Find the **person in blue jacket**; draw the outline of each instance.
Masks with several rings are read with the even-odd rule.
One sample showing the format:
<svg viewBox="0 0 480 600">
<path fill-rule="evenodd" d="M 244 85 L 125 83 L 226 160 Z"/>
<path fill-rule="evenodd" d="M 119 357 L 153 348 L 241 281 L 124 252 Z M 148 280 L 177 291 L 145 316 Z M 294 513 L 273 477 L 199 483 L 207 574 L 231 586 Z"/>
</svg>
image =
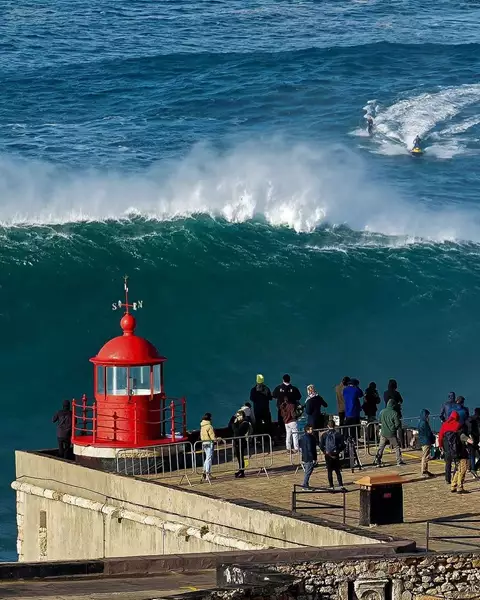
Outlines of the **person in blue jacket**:
<svg viewBox="0 0 480 600">
<path fill-rule="evenodd" d="M 453 407 L 456 401 L 456 396 L 455 392 L 450 392 L 448 395 L 448 399 L 442 406 L 440 413 L 440 418 L 442 422 L 446 422 L 450 416 L 454 409 Z"/>
<path fill-rule="evenodd" d="M 421 475 L 427 477 L 433 477 L 432 473 L 428 471 L 428 463 L 431 457 L 431 447 L 435 444 L 436 438 L 432 431 L 429 421 L 430 410 L 425 409 L 421 409 L 418 425 L 419 442 L 422 447 Z"/>
<path fill-rule="evenodd" d="M 464 426 L 470 415 L 469 408 L 465 406 L 465 398 L 462 396 L 457 396 L 456 403 L 452 405 L 452 412 L 455 411 L 459 414 L 460 422 L 461 425 Z"/>
<path fill-rule="evenodd" d="M 364 395 L 359 386 L 359 381 L 356 379 L 351 379 L 348 384 L 343 390 L 343 394 L 345 402 L 345 425 L 350 427 L 346 430 L 349 436 L 356 438 L 358 434 L 358 426 L 360 425 L 361 405 L 360 400 Z"/>
</svg>

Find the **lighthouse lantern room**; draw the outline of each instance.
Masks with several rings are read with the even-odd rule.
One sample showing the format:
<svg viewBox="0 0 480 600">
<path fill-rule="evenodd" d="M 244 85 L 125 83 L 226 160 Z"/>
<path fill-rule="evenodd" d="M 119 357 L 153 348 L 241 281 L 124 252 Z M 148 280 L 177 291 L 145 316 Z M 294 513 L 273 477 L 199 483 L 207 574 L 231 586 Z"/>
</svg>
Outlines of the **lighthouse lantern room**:
<svg viewBox="0 0 480 600">
<path fill-rule="evenodd" d="M 73 408 L 74 423 L 72 440 L 74 445 L 74 452 L 77 457 L 113 458 L 119 449 L 137 449 L 179 442 L 186 440 L 186 403 L 184 398 L 171 398 L 166 396 L 164 385 L 164 364 L 166 360 L 149 341 L 135 334 L 136 321 L 130 310 L 142 309 L 142 302 L 128 302 L 128 278 L 125 276 L 125 302 L 120 301 L 112 305 L 113 310 L 126 310 L 120 322 L 123 334 L 108 341 L 91 361 L 94 365 L 94 399 L 90 400 L 84 395 L 80 401 L 74 401 Z"/>
</svg>

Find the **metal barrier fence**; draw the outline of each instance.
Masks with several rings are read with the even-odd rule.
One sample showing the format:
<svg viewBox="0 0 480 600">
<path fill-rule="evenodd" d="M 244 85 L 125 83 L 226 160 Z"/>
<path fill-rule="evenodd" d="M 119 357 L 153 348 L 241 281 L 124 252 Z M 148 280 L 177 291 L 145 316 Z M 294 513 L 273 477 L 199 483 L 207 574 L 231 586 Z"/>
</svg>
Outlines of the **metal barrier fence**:
<svg viewBox="0 0 480 600">
<path fill-rule="evenodd" d="M 116 451 L 116 472 L 122 474 L 136 476 L 158 475 L 164 477 L 181 477 L 180 484 L 185 478 L 190 486 L 191 484 L 189 476 L 194 472 L 194 458 L 193 447 L 190 442 L 181 442 L 177 443 L 167 444 L 131 449 L 120 449 Z"/>
<path fill-rule="evenodd" d="M 273 468 L 273 448 L 271 435 L 265 434 L 257 434 L 244 437 L 239 437 L 225 438 L 220 441 L 213 442 L 212 466 L 211 473 L 228 472 L 233 470 L 236 461 L 238 465 L 238 470 L 255 471 L 259 474 L 263 472 L 268 477 L 268 469 Z M 195 473 L 203 471 L 204 455 L 204 444 L 211 444 L 200 440 L 195 443 L 193 448 L 194 462 L 194 469 Z"/>
<path fill-rule="evenodd" d="M 346 495 L 345 491 L 341 491 L 343 498 L 342 505 L 326 503 L 317 501 L 299 499 L 298 497 L 306 494 L 310 496 L 317 494 L 327 494 L 332 495 L 332 492 L 329 490 L 318 488 L 307 490 L 300 485 L 294 484 L 292 492 L 291 510 L 296 513 L 297 509 L 304 510 L 310 510 L 326 508 L 337 510 L 342 510 L 343 516 L 342 515 L 343 524 L 346 524 Z"/>
</svg>

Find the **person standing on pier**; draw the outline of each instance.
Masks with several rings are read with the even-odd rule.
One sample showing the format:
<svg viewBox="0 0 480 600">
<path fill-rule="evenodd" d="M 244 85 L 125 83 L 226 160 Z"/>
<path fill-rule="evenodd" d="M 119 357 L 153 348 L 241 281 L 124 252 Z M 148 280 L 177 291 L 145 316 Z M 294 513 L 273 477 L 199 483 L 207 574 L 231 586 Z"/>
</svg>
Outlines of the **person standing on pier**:
<svg viewBox="0 0 480 600">
<path fill-rule="evenodd" d="M 307 423 L 312 426 L 314 430 L 323 429 L 325 426 L 324 414 L 322 414 L 322 407 L 327 408 L 328 406 L 327 402 L 317 392 L 313 384 L 307 386 L 307 399 L 305 405 L 305 412 L 307 416 Z"/>
<path fill-rule="evenodd" d="M 457 434 L 461 431 L 460 419 L 457 412 L 453 411 L 448 418 L 442 425 L 439 434 L 439 446 L 444 450 L 445 468 L 445 479 L 447 484 L 452 484 L 452 463 L 457 460 L 458 448 L 456 447 L 458 439 L 456 435 L 452 436 L 451 434 Z"/>
<path fill-rule="evenodd" d="M 211 474 L 214 445 L 217 442 L 221 442 L 222 438 L 217 438 L 211 422 L 212 417 L 211 413 L 205 413 L 200 424 L 200 438 L 202 442 L 202 449 L 204 456 L 202 480 L 210 479 Z"/>
<path fill-rule="evenodd" d="M 367 418 L 367 422 L 369 423 L 367 430 L 369 441 L 375 441 L 375 425 L 373 425 L 377 419 L 377 407 L 380 402 L 380 398 L 375 381 L 371 382 L 365 390 L 364 401 L 362 407 L 364 413 Z"/>
<path fill-rule="evenodd" d="M 286 430 L 286 449 L 288 453 L 292 453 L 292 438 L 293 440 L 293 451 L 297 453 L 299 448 L 298 433 L 298 424 L 297 405 L 293 404 L 289 401 L 288 396 L 284 396 L 283 401 L 280 406 L 280 415 L 284 423 Z"/>
<path fill-rule="evenodd" d="M 306 425 L 304 429 L 305 435 L 300 440 L 299 444 L 302 455 L 302 460 L 305 472 L 304 479 L 302 487 L 306 489 L 311 489 L 309 483 L 311 475 L 317 461 L 317 448 L 316 450 L 317 440 L 313 433 L 313 429 L 312 425 Z"/>
<path fill-rule="evenodd" d="M 356 379 L 350 379 L 348 385 L 343 389 L 343 393 L 345 404 L 345 426 L 352 426 L 347 429 L 348 436 L 357 439 L 359 431 L 361 411 L 361 407 L 360 400 L 363 396 L 363 392 L 359 387 L 359 381 Z"/>
<path fill-rule="evenodd" d="M 250 390 L 250 400 L 253 405 L 253 409 L 255 420 L 255 425 L 256 433 L 263 434 L 271 434 L 272 421 L 270 409 L 270 402 L 272 398 L 272 394 L 268 386 L 264 382 L 264 376 L 261 374 L 257 374 L 256 379 L 256 385 Z"/>
<path fill-rule="evenodd" d="M 474 413 L 467 421 L 467 431 L 473 442 L 469 447 L 470 457 L 470 472 L 474 478 L 478 478 L 477 472 L 480 460 L 477 463 L 477 459 L 480 453 L 479 451 L 480 435 L 480 408 L 475 408 Z"/>
<path fill-rule="evenodd" d="M 339 420 L 339 427 L 343 426 L 345 421 L 345 402 L 343 392 L 344 388 L 349 384 L 350 378 L 345 376 L 339 384 L 335 388 L 336 397 L 337 403 L 337 408 Z"/>
<path fill-rule="evenodd" d="M 381 411 L 380 416 L 380 442 L 377 454 L 373 463 L 378 467 L 382 467 L 382 461 L 383 453 L 387 444 L 390 444 L 396 455 L 396 461 L 398 466 L 405 465 L 405 462 L 403 461 L 400 447 L 398 439 L 398 432 L 401 427 L 401 422 L 397 410 L 395 410 L 395 401 L 390 399 L 386 408 Z"/>
<path fill-rule="evenodd" d="M 428 464 L 431 457 L 431 450 L 432 446 L 435 442 L 435 436 L 432 431 L 429 421 L 430 412 L 425 409 L 421 409 L 418 426 L 419 442 L 422 448 L 421 475 L 427 477 L 432 477 L 433 475 L 428 469 Z"/>
<path fill-rule="evenodd" d="M 343 484 L 341 469 L 340 454 L 344 451 L 346 446 L 344 438 L 341 433 L 335 430 L 335 424 L 333 420 L 328 421 L 328 430 L 321 435 L 320 442 L 320 448 L 325 456 L 329 486 L 330 491 L 334 491 L 333 474 L 335 472 L 341 491 L 345 492 L 346 490 Z"/>
<path fill-rule="evenodd" d="M 281 437 L 285 436 L 286 432 L 284 421 L 283 421 L 280 408 L 283 402 L 285 397 L 287 397 L 287 402 L 295 406 L 298 405 L 302 396 L 298 388 L 291 384 L 291 379 L 289 374 L 284 374 L 282 384 L 278 385 L 273 391 L 272 396 L 276 399 L 277 407 L 278 426 Z"/>
<path fill-rule="evenodd" d="M 456 396 L 455 392 L 450 392 L 448 395 L 448 399 L 442 406 L 440 413 L 440 418 L 442 422 L 446 422 L 450 416 L 454 409 L 453 407 L 456 401 Z"/>
<path fill-rule="evenodd" d="M 64 400 L 62 410 L 57 411 L 53 417 L 52 422 L 57 423 L 58 454 L 59 458 L 69 458 L 71 449 L 72 427 L 72 412 L 69 400 Z"/>
<path fill-rule="evenodd" d="M 243 411 L 239 410 L 236 414 L 232 426 L 235 439 L 234 438 L 233 445 L 234 453 L 238 461 L 239 469 L 235 474 L 235 478 L 245 478 L 245 456 L 247 449 L 247 442 L 246 437 L 248 436 L 250 429 L 250 424 L 245 418 Z"/>
</svg>

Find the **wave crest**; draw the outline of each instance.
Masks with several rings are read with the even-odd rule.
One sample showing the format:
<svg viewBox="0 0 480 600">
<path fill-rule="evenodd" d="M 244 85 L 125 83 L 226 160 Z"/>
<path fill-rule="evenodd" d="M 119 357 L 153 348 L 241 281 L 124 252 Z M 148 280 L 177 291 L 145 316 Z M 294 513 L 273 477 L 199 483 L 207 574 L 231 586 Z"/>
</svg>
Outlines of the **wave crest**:
<svg viewBox="0 0 480 600">
<path fill-rule="evenodd" d="M 435 240 L 465 240 L 480 241 L 479 213 L 473 209 L 443 206 L 432 208 L 403 199 L 387 185 L 371 181 L 366 166 L 358 155 L 340 146 L 326 148 L 298 145 L 291 147 L 278 139 L 269 143 L 240 145 L 223 153 L 204 146 L 196 146 L 189 155 L 175 162 L 160 162 L 141 174 L 92 171 L 77 172 L 39 162 L 15 161 L 7 157 L 0 158 L 0 220 L 4 226 L 43 225 L 85 221 L 125 220 L 133 215 L 163 221 L 204 214 L 238 223 L 260 218 L 275 226 L 288 226 L 299 232 L 309 232 L 320 226 L 346 225 L 354 230 Z"/>
</svg>

